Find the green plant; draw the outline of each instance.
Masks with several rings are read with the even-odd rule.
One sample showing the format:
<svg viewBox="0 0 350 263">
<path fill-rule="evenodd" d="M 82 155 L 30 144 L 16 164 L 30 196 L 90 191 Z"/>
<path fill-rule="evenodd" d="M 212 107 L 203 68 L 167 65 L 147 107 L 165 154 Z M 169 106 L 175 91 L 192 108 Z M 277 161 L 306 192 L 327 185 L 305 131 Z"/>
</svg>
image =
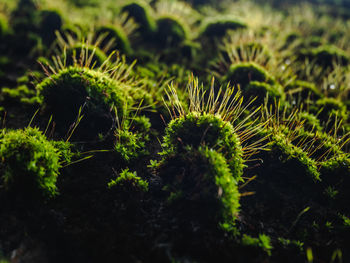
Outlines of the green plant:
<svg viewBox="0 0 350 263">
<path fill-rule="evenodd" d="M 110 190 L 124 192 L 146 192 L 149 190 L 149 186 L 148 182 L 139 177 L 136 172 L 131 172 L 128 168 L 123 170 L 117 178 L 112 180 L 108 183 L 108 187 Z"/>
<path fill-rule="evenodd" d="M 78 57 L 83 55 L 89 57 L 91 62 L 91 67 L 93 66 L 98 68 L 99 67 L 103 65 L 107 60 L 107 56 L 106 55 L 99 47 L 90 45 L 85 43 L 77 43 L 79 44 L 75 44 L 72 46 L 67 48 L 65 52 L 63 52 L 63 56 L 65 56 L 66 65 L 73 65 L 78 62 L 76 60 L 80 58 Z"/>
<path fill-rule="evenodd" d="M 283 102 L 285 99 L 285 94 L 284 94 L 282 86 L 278 85 L 271 85 L 266 83 L 255 81 L 251 81 L 246 87 L 243 91 L 243 95 L 248 98 L 256 98 L 254 102 L 254 105 L 260 106 L 260 105 L 264 104 L 266 96 L 268 99 L 267 103 L 269 104 L 273 104 L 277 101 L 279 101 Z"/>
<path fill-rule="evenodd" d="M 188 25 L 178 18 L 169 14 L 170 15 L 164 15 L 158 18 L 156 22 L 157 22 L 157 31 L 155 37 L 157 42 L 162 45 L 175 45 L 175 46 L 183 42 L 189 38 L 190 31 L 189 30 Z"/>
<path fill-rule="evenodd" d="M 121 8 L 122 12 L 125 12 L 129 15 L 127 16 L 133 18 L 136 23 L 138 23 L 139 27 L 139 31 L 145 36 L 146 36 L 155 32 L 157 27 L 156 22 L 153 17 L 152 15 L 153 15 L 152 9 L 147 2 L 139 1 L 130 1 Z"/>
<path fill-rule="evenodd" d="M 285 92 L 287 93 L 295 99 L 300 99 L 304 100 L 309 99 L 319 99 L 322 97 L 322 93 L 317 89 L 315 84 L 313 83 L 308 82 L 300 80 L 294 80 L 294 81 L 288 84 L 285 88 Z"/>
<path fill-rule="evenodd" d="M 239 211 L 239 194 L 237 186 L 237 181 L 231 172 L 223 155 L 212 149 L 205 147 L 196 148 L 188 146 L 182 152 L 174 154 L 167 155 L 157 169 L 159 175 L 164 181 L 165 186 L 164 191 L 168 193 L 169 201 L 174 205 L 178 205 L 190 214 L 194 206 L 196 210 L 196 220 L 201 220 L 220 227 L 225 230 L 229 230 L 233 227 Z"/>
<path fill-rule="evenodd" d="M 127 83 L 123 82 L 119 82 L 103 72 L 99 70 L 93 70 L 76 66 L 69 66 L 68 68 L 64 68 L 47 78 L 37 85 L 38 95 L 44 107 L 44 112 L 50 115 L 53 114 L 54 120 L 58 122 L 63 130 L 67 131 L 68 127 L 74 122 L 80 107 L 83 107 L 84 121 L 92 131 L 96 130 L 106 132 L 111 126 L 111 121 L 108 114 L 112 107 L 116 107 L 119 114 L 124 114 L 127 110 L 127 105 L 132 105 L 133 100 L 128 93 L 129 87 Z"/>
<path fill-rule="evenodd" d="M 229 17 L 210 17 L 212 18 L 205 19 L 202 24 L 200 30 L 200 36 L 203 36 L 211 38 L 216 37 L 220 38 L 222 37 L 226 34 L 228 30 L 234 30 L 247 28 L 246 24 L 236 19 Z"/>
<path fill-rule="evenodd" d="M 303 58 L 307 58 L 321 66 L 326 67 L 332 68 L 335 62 L 339 63 L 343 65 L 348 65 L 350 61 L 350 58 L 348 54 L 344 51 L 332 45 L 322 45 L 320 46 L 312 49 L 308 49 L 301 52 Z"/>
<path fill-rule="evenodd" d="M 247 62 L 245 63 L 239 63 L 231 65 L 228 71 L 225 76 L 224 75 L 223 81 L 228 82 L 235 85 L 240 85 L 240 87 L 244 90 L 245 87 L 252 81 L 256 81 L 265 83 L 273 85 L 276 84 L 276 83 L 272 76 L 263 68 L 257 64 L 253 62 Z"/>
<path fill-rule="evenodd" d="M 271 244 L 271 242 L 270 237 L 264 234 L 258 234 L 260 235 L 256 238 L 254 238 L 248 235 L 244 234 L 243 234 L 241 242 L 242 242 L 242 245 L 247 246 L 257 247 L 263 249 L 269 256 L 271 255 L 271 251 L 273 248 Z"/>
<path fill-rule="evenodd" d="M 0 39 L 1 39 L 7 34 L 9 29 L 8 24 L 7 18 L 3 15 L 0 12 Z"/>
<path fill-rule="evenodd" d="M 206 146 L 213 149 L 220 149 L 221 153 L 225 156 L 228 161 L 229 165 L 232 170 L 233 176 L 239 181 L 243 172 L 243 153 L 239 138 L 236 134 L 234 128 L 229 122 L 223 121 L 220 116 L 209 114 L 203 114 L 192 112 L 184 116 L 173 120 L 172 120 L 167 127 L 165 131 L 165 135 L 163 139 L 164 143 L 162 145 L 164 151 L 159 154 L 163 155 L 167 155 L 183 151 L 185 149 L 189 146 L 196 148 L 200 146 Z"/>
<path fill-rule="evenodd" d="M 57 142 L 49 141 L 42 132 L 35 128 L 29 127 L 23 130 L 2 130 L 0 138 L 0 156 L 1 162 L 0 164 L 1 178 L 6 191 L 23 196 L 26 198 L 36 198 L 41 197 L 50 198 L 57 195 L 57 191 L 56 180 L 63 162 L 70 162 L 71 155 L 69 142 Z"/>
<path fill-rule="evenodd" d="M 54 41 L 56 37 L 55 32 L 56 30 L 60 30 L 63 24 L 63 20 L 61 15 L 59 11 L 55 10 L 42 10 L 40 13 L 40 34 L 44 42 L 48 46 Z"/>
<path fill-rule="evenodd" d="M 112 50 L 117 50 L 125 54 L 129 55 L 133 52 L 132 51 L 131 45 L 128 36 L 128 34 L 126 33 L 121 25 L 103 25 L 105 26 L 100 26 L 96 31 L 96 35 L 105 35 L 105 37 L 102 42 L 102 46 L 107 45 L 108 45 L 109 42 L 110 48 Z"/>
</svg>

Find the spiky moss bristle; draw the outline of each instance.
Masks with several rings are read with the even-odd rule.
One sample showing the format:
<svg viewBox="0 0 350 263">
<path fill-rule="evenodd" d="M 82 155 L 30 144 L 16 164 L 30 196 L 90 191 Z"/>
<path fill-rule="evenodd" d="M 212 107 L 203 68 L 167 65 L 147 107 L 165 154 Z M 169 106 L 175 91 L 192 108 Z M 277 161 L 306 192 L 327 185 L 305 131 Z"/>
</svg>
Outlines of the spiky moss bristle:
<svg viewBox="0 0 350 263">
<path fill-rule="evenodd" d="M 49 198 L 54 197 L 57 193 L 56 181 L 59 174 L 59 170 L 62 166 L 62 161 L 70 161 L 70 144 L 65 142 L 57 142 L 49 141 L 42 132 L 35 128 L 29 127 L 23 130 L 2 130 L 0 133 L 0 178 L 6 191 L 13 194 L 18 195 L 27 199 L 38 198 Z M 63 149 L 63 154 L 60 149 Z"/>
<path fill-rule="evenodd" d="M 107 56 L 100 48 L 96 46 L 92 46 L 88 44 L 78 43 L 73 46 L 66 49 L 66 54 L 63 54 L 67 57 L 62 59 L 66 60 L 65 61 L 66 65 L 73 65 L 81 58 L 79 57 L 83 55 L 87 57 L 91 57 L 91 66 L 95 65 L 94 66 L 94 68 L 100 67 L 102 65 L 107 61 Z"/>
<path fill-rule="evenodd" d="M 226 82 L 230 82 L 231 84 L 238 85 L 243 89 L 252 81 L 255 81 L 267 83 L 273 85 L 277 83 L 274 79 L 264 68 L 253 62 L 247 62 L 245 63 L 239 63 L 231 65 L 228 71 L 224 77 L 222 78 Z"/>
<path fill-rule="evenodd" d="M 111 127 L 111 121 L 109 115 L 111 108 L 115 107 L 120 115 L 127 113 L 127 105 L 131 106 L 133 101 L 128 93 L 129 85 L 117 82 L 104 73 L 86 68 L 76 67 L 71 66 L 61 70 L 42 81 L 37 87 L 38 95 L 44 106 L 43 112 L 48 115 L 53 115 L 54 120 L 58 123 L 57 128 L 61 128 L 66 131 L 70 125 L 74 122 L 79 112 L 79 108 L 83 106 L 83 111 L 84 117 L 83 122 L 90 127 L 90 132 L 97 134 L 97 131 L 102 132 Z"/>
<path fill-rule="evenodd" d="M 156 22 L 157 22 L 157 31 L 155 37 L 158 43 L 162 45 L 176 45 L 189 39 L 190 37 L 190 30 L 187 24 L 186 23 L 175 16 L 167 15 L 163 15 L 158 18 Z"/>
<path fill-rule="evenodd" d="M 59 11 L 55 10 L 42 10 L 40 13 L 40 34 L 43 40 L 46 45 L 50 45 L 55 39 L 56 38 L 55 33 L 56 30 L 60 30 L 63 24 L 63 21 L 62 16 Z"/>
<path fill-rule="evenodd" d="M 250 43 L 246 43 L 236 46 L 234 49 L 235 54 L 237 57 L 237 61 L 259 61 L 261 65 L 265 65 L 271 60 L 272 56 L 271 52 L 270 52 L 266 46 L 261 43 L 257 42 L 248 42 Z"/>
<path fill-rule="evenodd" d="M 135 22 L 139 25 L 139 28 L 140 32 L 146 36 L 155 32 L 157 27 L 156 22 L 152 16 L 152 10 L 151 6 L 147 3 L 142 1 L 131 1 L 123 6 L 121 9 L 122 12 L 127 12 L 129 17 L 133 18 Z"/>
<path fill-rule="evenodd" d="M 313 61 L 319 65 L 325 67 L 333 68 L 334 63 L 338 63 L 342 65 L 348 65 L 350 62 L 350 58 L 348 54 L 343 50 L 335 46 L 331 45 L 324 45 L 311 49 L 307 49 L 302 51 L 300 57 L 310 59 L 308 60 Z"/>
<path fill-rule="evenodd" d="M 257 106 L 259 106 L 265 103 L 265 99 L 267 96 L 268 100 L 267 103 L 269 104 L 273 104 L 278 101 L 284 102 L 285 98 L 285 94 L 284 94 L 282 86 L 278 85 L 272 85 L 262 82 L 256 81 L 252 81 L 244 88 L 243 93 L 243 95 L 247 98 L 256 98 L 253 104 Z"/>
<path fill-rule="evenodd" d="M 248 27 L 246 24 L 238 20 L 232 18 L 222 17 L 212 17 L 214 18 L 209 18 L 204 20 L 201 26 L 199 36 L 202 36 L 212 38 L 219 38 L 224 37 L 227 32 L 227 31 L 232 30 L 244 29 Z"/>
<path fill-rule="evenodd" d="M 233 175 L 237 180 L 241 180 L 244 166 L 243 161 L 243 151 L 241 146 L 239 137 L 237 136 L 233 127 L 229 122 L 223 121 L 221 116 L 204 113 L 191 112 L 184 116 L 175 119 L 170 122 L 165 131 L 164 141 L 162 145 L 163 149 L 162 156 L 184 151 L 189 146 L 196 148 L 202 145 L 211 148 L 219 150 L 228 161 L 228 163 Z"/>
<path fill-rule="evenodd" d="M 159 175 L 164 181 L 165 187 L 162 189 L 168 193 L 168 202 L 172 205 L 178 206 L 186 212 L 179 215 L 185 217 L 195 211 L 194 219 L 206 224 L 218 226 L 225 230 L 231 231 L 239 212 L 239 193 L 236 180 L 230 169 L 224 156 L 212 149 L 205 147 L 193 148 L 195 147 L 187 147 L 180 153 L 167 155 L 161 164 L 158 169 Z"/>
<path fill-rule="evenodd" d="M 322 94 L 317 88 L 315 84 L 310 82 L 299 80 L 294 80 L 294 81 L 288 84 L 285 88 L 285 92 L 290 94 L 294 99 L 299 99 L 299 98 L 303 100 L 310 99 L 315 99 L 315 100 L 319 99 L 323 96 Z"/>
<path fill-rule="evenodd" d="M 112 50 L 117 50 L 124 54 L 129 55 L 132 53 L 132 48 L 127 34 L 124 30 L 120 25 L 103 25 L 105 26 L 100 26 L 96 31 L 96 35 L 105 35 L 105 37 L 103 41 L 102 42 L 101 46 L 105 46 L 109 43 L 107 42 L 113 41 L 113 45 L 109 48 Z"/>
</svg>

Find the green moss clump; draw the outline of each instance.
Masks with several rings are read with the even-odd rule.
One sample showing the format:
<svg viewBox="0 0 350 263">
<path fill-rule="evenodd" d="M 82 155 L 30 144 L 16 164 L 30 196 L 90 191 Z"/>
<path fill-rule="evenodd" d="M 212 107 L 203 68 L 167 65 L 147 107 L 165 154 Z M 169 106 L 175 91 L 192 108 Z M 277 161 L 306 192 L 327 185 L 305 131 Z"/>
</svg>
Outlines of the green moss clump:
<svg viewBox="0 0 350 263">
<path fill-rule="evenodd" d="M 62 142 L 57 143 L 48 140 L 38 129 L 29 127 L 23 130 L 14 130 L 10 131 L 2 130 L 0 138 L 0 170 L 4 188 L 9 192 L 27 198 L 49 198 L 54 197 L 57 193 L 56 181 L 62 161 L 70 161 L 71 154 L 70 149 L 70 144 Z M 59 150 L 63 149 L 64 154 Z"/>
<path fill-rule="evenodd" d="M 105 35 L 105 37 L 101 44 L 103 46 L 104 46 L 110 41 L 113 39 L 115 41 L 113 46 L 112 44 L 111 49 L 113 50 L 117 50 L 124 54 L 129 55 L 132 53 L 132 50 L 130 42 L 127 35 L 122 27 L 117 25 L 107 25 L 99 27 L 96 31 L 98 37 L 100 35 Z"/>
<path fill-rule="evenodd" d="M 129 86 L 125 84 L 115 81 L 106 74 L 86 68 L 74 67 L 72 66 L 59 71 L 55 74 L 47 78 L 37 85 L 38 96 L 43 104 L 44 108 L 43 111 L 48 115 L 52 114 L 54 119 L 58 123 L 57 128 L 61 128 L 63 132 L 67 132 L 68 128 L 75 120 L 78 114 L 79 108 L 83 106 L 83 112 L 84 116 L 82 123 L 87 133 L 92 133 L 96 135 L 99 132 L 105 132 L 110 129 L 113 121 L 109 115 L 111 108 L 116 107 L 118 113 L 122 114 L 127 112 L 126 105 L 132 105 L 133 101 L 128 94 Z"/>
<path fill-rule="evenodd" d="M 121 8 L 122 12 L 127 12 L 129 17 L 133 18 L 133 20 L 140 26 L 139 31 L 145 36 L 146 36 L 155 32 L 156 30 L 156 21 L 153 19 L 152 14 L 152 9 L 146 2 L 140 1 L 133 1 L 128 3 Z"/>
<path fill-rule="evenodd" d="M 110 190 L 117 191 L 121 193 L 125 193 L 125 192 L 129 193 L 136 192 L 147 192 L 149 188 L 149 186 L 148 182 L 139 177 L 136 172 L 132 172 L 128 169 L 124 169 L 116 179 L 112 180 L 108 183 L 108 187 Z"/>
<path fill-rule="evenodd" d="M 215 149 L 220 149 L 221 153 L 227 158 L 230 167 L 234 176 L 237 180 L 241 180 L 244 165 L 242 157 L 243 153 L 238 136 L 237 136 L 233 127 L 229 122 L 224 121 L 218 116 L 207 114 L 201 114 L 193 112 L 171 121 L 165 131 L 164 141 L 162 145 L 163 149 L 162 155 L 167 155 L 178 152 L 182 152 L 189 146 L 196 148 L 200 146 L 206 146 Z"/>
<path fill-rule="evenodd" d="M 148 120 L 148 123 L 142 123 L 140 122 L 137 124 L 141 126 L 135 128 L 135 125 L 131 128 L 116 130 L 115 133 L 116 140 L 115 144 L 114 149 L 123 160 L 127 162 L 134 160 L 147 154 L 148 153 L 146 149 L 146 144 L 149 140 L 149 136 L 147 131 L 150 124 Z"/>
<path fill-rule="evenodd" d="M 238 20 L 232 18 L 224 17 L 213 17 L 215 18 L 211 18 L 204 20 L 200 30 L 200 36 L 202 36 L 212 38 L 220 38 L 224 37 L 228 30 L 232 30 L 243 29 L 247 28 L 246 24 Z"/>
<path fill-rule="evenodd" d="M 324 98 L 316 101 L 316 105 L 310 108 L 310 109 L 314 114 L 318 113 L 318 118 L 322 121 L 329 124 L 327 125 L 331 128 L 334 123 L 337 115 L 337 119 L 340 120 L 346 121 L 348 117 L 347 112 L 346 106 L 340 101 L 334 98 Z"/>
<path fill-rule="evenodd" d="M 284 174 L 289 174 L 290 176 L 298 174 L 299 175 L 306 175 L 310 178 L 315 182 L 320 181 L 320 175 L 318 170 L 316 161 L 308 156 L 307 152 L 300 148 L 294 145 L 287 139 L 285 135 L 281 133 L 278 133 L 271 136 L 270 140 L 270 151 L 267 152 L 268 158 L 273 166 L 277 169 L 279 173 Z"/>
<path fill-rule="evenodd" d="M 170 15 L 166 15 L 166 16 L 159 17 L 156 22 L 157 22 L 157 31 L 155 37 L 155 39 L 159 45 L 176 45 L 188 39 L 190 34 L 187 24 L 175 17 Z"/>
<path fill-rule="evenodd" d="M 306 111 L 299 113 L 300 121 L 303 121 L 303 129 L 307 131 L 317 131 L 321 132 L 322 130 L 319 119 L 314 115 L 308 112 L 304 112 Z"/>
<path fill-rule="evenodd" d="M 243 95 L 248 98 L 250 97 L 252 98 L 256 98 L 256 99 L 253 104 L 259 106 L 265 102 L 265 99 L 268 95 L 268 102 L 269 104 L 273 104 L 278 101 L 284 101 L 285 99 L 285 94 L 284 94 L 282 86 L 278 85 L 271 85 L 266 83 L 255 81 L 251 81 L 246 87 L 243 91 Z"/>
<path fill-rule="evenodd" d="M 182 153 L 167 155 L 159 167 L 159 175 L 164 181 L 165 186 L 164 189 L 168 194 L 168 200 L 172 206 L 179 206 L 183 212 L 178 215 L 200 221 L 203 224 L 218 226 L 227 231 L 232 230 L 235 221 L 239 212 L 239 194 L 236 181 L 229 168 L 225 158 L 222 154 L 206 147 L 199 147 L 198 149 L 191 147 L 187 147 Z"/>
<path fill-rule="evenodd" d="M 231 84 L 238 85 L 243 89 L 252 81 L 255 81 L 262 82 L 274 85 L 275 81 L 269 74 L 265 69 L 253 62 L 247 62 L 245 63 L 240 63 L 232 65 L 231 66 L 226 74 L 223 79 L 226 82 L 230 82 Z"/>
<path fill-rule="evenodd" d="M 44 10 L 40 12 L 41 21 L 40 22 L 40 34 L 45 44 L 48 45 L 52 44 L 53 42 L 56 38 L 55 32 L 56 30 L 60 30 L 63 24 L 63 20 L 61 14 L 56 10 Z"/>
<path fill-rule="evenodd" d="M 331 45 L 324 45 L 311 49 L 307 49 L 301 52 L 302 57 L 310 59 L 311 61 L 315 61 L 320 66 L 332 68 L 334 62 L 337 62 L 343 65 L 348 65 L 350 61 L 350 57 L 349 56 L 345 51 L 340 49 L 335 46 Z"/>
<path fill-rule="evenodd" d="M 287 85 L 284 90 L 289 93 L 294 99 L 300 99 L 304 100 L 309 99 L 314 99 L 316 100 L 321 98 L 322 97 L 322 93 L 317 89 L 315 84 L 313 83 L 308 82 L 300 80 L 295 80 Z"/>
</svg>

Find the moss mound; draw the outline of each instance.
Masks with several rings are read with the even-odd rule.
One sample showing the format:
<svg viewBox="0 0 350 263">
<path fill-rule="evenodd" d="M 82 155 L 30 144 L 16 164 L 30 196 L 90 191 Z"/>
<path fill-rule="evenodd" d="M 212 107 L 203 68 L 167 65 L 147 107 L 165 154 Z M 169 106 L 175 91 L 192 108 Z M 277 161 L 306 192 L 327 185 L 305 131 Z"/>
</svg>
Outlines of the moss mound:
<svg viewBox="0 0 350 263">
<path fill-rule="evenodd" d="M 2 130 L 0 136 L 0 156 L 1 160 L 0 164 L 1 180 L 6 191 L 29 199 L 34 198 L 50 198 L 57 195 L 57 191 L 56 182 L 62 160 L 66 161 L 70 161 L 70 143 L 48 141 L 46 137 L 37 129 L 29 127 L 23 130 L 14 130 L 10 131 Z M 65 149 L 64 153 L 59 149 Z"/>
<path fill-rule="evenodd" d="M 176 17 L 169 15 L 165 16 L 163 16 L 157 19 L 157 25 L 156 40 L 159 44 L 164 45 L 176 45 L 188 39 L 189 37 L 189 30 L 187 25 Z"/>
<path fill-rule="evenodd" d="M 128 13 L 128 16 L 134 20 L 138 24 L 140 28 L 139 29 L 140 33 L 146 36 L 149 34 L 154 33 L 156 30 L 156 21 L 153 19 L 152 14 L 152 9 L 146 2 L 138 1 L 132 1 L 123 6 L 121 10 L 124 12 Z"/>
<path fill-rule="evenodd" d="M 237 136 L 233 127 L 230 123 L 224 121 L 218 116 L 207 114 L 201 114 L 193 112 L 171 121 L 165 131 L 163 147 L 163 152 L 160 154 L 167 155 L 186 150 L 186 147 L 190 146 L 196 148 L 200 146 L 204 146 L 215 149 L 220 149 L 221 153 L 226 157 L 234 177 L 239 181 L 243 172 L 243 158 L 242 160 L 243 153 L 238 136 Z"/>
<path fill-rule="evenodd" d="M 101 44 L 103 46 L 108 45 L 106 44 L 112 40 L 114 40 L 114 44 L 111 46 L 111 50 L 117 50 L 127 55 L 131 55 L 132 51 L 131 45 L 127 35 L 124 30 L 121 26 L 113 25 L 107 25 L 97 28 L 96 33 L 97 36 L 101 35 L 105 35 L 105 37 Z"/>
<path fill-rule="evenodd" d="M 43 40 L 46 45 L 50 45 L 56 38 L 55 32 L 56 30 L 60 30 L 63 24 L 63 20 L 61 15 L 58 11 L 54 10 L 44 10 L 40 12 L 40 34 Z"/>
<path fill-rule="evenodd" d="M 52 114 L 54 119 L 63 130 L 67 131 L 68 127 L 74 122 L 78 114 L 79 108 L 82 107 L 84 117 L 82 123 L 86 124 L 86 132 L 90 131 L 96 135 L 96 131 L 102 132 L 111 128 L 112 121 L 110 116 L 110 109 L 115 106 L 120 115 L 126 112 L 126 105 L 132 105 L 132 99 L 128 94 L 129 87 L 122 83 L 118 83 L 112 79 L 107 75 L 103 73 L 85 68 L 73 67 L 71 66 L 47 78 L 36 87 L 39 93 L 39 97 L 43 104 L 45 113 L 49 115 Z"/>
<path fill-rule="evenodd" d="M 204 36 L 207 37 L 212 38 L 216 37 L 219 38 L 224 37 L 228 30 L 234 30 L 247 28 L 247 25 L 242 22 L 241 21 L 230 18 L 226 18 L 219 17 L 217 18 L 210 18 L 206 20 L 204 20 L 200 30 L 200 36 Z"/>
<path fill-rule="evenodd" d="M 245 87 L 252 81 L 256 81 L 264 83 L 272 84 L 276 84 L 274 80 L 264 68 L 253 62 L 248 62 L 244 63 L 240 63 L 232 65 L 231 66 L 226 74 L 224 78 L 224 81 L 229 82 L 232 84 L 236 85 L 240 85 L 240 87 L 244 90 Z"/>
<path fill-rule="evenodd" d="M 239 194 L 236 181 L 231 173 L 225 158 L 219 153 L 206 147 L 200 147 L 196 149 L 192 147 L 186 147 L 185 151 L 179 154 L 167 156 L 159 168 L 159 174 L 164 181 L 165 185 L 164 189 L 168 194 L 168 201 L 172 205 L 181 207 L 182 213 L 178 216 L 188 217 L 192 220 L 198 220 L 202 224 L 213 226 L 220 226 L 225 230 L 231 230 L 238 215 L 239 209 Z M 195 210 L 195 215 L 191 214 Z"/>
<path fill-rule="evenodd" d="M 271 85 L 266 83 L 255 81 L 251 81 L 246 87 L 243 91 L 243 95 L 248 98 L 256 98 L 253 104 L 259 106 L 265 102 L 265 98 L 268 97 L 268 102 L 269 104 L 273 104 L 278 101 L 284 101 L 285 97 L 282 86 L 278 85 Z"/>
</svg>

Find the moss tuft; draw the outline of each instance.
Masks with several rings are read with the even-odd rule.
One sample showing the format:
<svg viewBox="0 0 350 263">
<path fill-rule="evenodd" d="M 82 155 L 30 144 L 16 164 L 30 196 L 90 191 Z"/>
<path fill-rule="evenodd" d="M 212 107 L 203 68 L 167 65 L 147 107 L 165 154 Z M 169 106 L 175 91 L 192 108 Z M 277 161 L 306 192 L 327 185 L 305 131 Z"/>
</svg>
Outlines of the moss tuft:
<svg viewBox="0 0 350 263">
<path fill-rule="evenodd" d="M 238 215 L 239 209 L 239 194 L 237 186 L 237 182 L 231 172 L 223 155 L 213 150 L 206 147 L 199 147 L 198 149 L 191 147 L 186 147 L 185 151 L 178 154 L 168 155 L 159 167 L 159 174 L 164 181 L 165 185 L 164 189 L 168 194 L 168 200 L 173 205 L 179 205 L 185 212 L 180 216 L 185 216 L 191 214 L 193 207 L 196 212 L 194 220 L 197 220 L 204 224 L 208 224 L 216 227 L 220 226 L 224 230 L 231 230 Z"/>
<path fill-rule="evenodd" d="M 138 192 L 147 192 L 149 188 L 148 182 L 139 177 L 136 172 L 132 172 L 128 169 L 124 169 L 117 178 L 112 180 L 108 183 L 108 187 L 110 190 L 117 191 L 122 193 L 129 192 L 127 193 Z"/>
<path fill-rule="evenodd" d="M 224 37 L 226 33 L 230 30 L 234 30 L 247 28 L 246 24 L 238 20 L 232 18 L 226 17 L 212 17 L 214 18 L 209 18 L 203 21 L 203 23 L 200 30 L 200 36 L 203 36 L 211 38 L 217 37 L 218 38 Z"/>
<path fill-rule="evenodd" d="M 193 112 L 171 121 L 165 131 L 162 155 L 167 155 L 178 152 L 182 152 L 189 146 L 196 148 L 200 146 L 206 146 L 215 149 L 220 149 L 221 153 L 227 158 L 230 167 L 234 176 L 237 180 L 241 180 L 244 165 L 242 157 L 243 153 L 239 140 L 232 125 L 228 122 L 224 121 L 218 116 L 207 114 L 201 114 Z"/>
<path fill-rule="evenodd" d="M 189 39 L 189 35 L 190 33 L 187 24 L 186 24 L 179 19 L 174 16 L 169 15 L 165 15 L 160 17 L 157 19 L 157 27 L 156 40 L 159 44 L 164 45 L 176 45 L 188 39 Z"/>
<path fill-rule="evenodd" d="M 49 198 L 54 197 L 57 193 L 56 181 L 62 161 L 69 162 L 71 157 L 70 144 L 65 142 L 58 142 L 48 141 L 46 137 L 38 129 L 29 127 L 23 130 L 14 130 L 10 131 L 2 130 L 0 138 L 0 167 L 1 177 L 4 187 L 8 192 L 28 198 Z"/>
<path fill-rule="evenodd" d="M 128 17 L 133 18 L 133 20 L 140 26 L 139 31 L 145 36 L 146 36 L 155 32 L 157 27 L 156 22 L 153 18 L 152 15 L 152 9 L 146 2 L 140 1 L 131 1 L 123 6 L 121 10 L 128 13 Z"/>
<path fill-rule="evenodd" d="M 255 81 L 262 82 L 270 84 L 275 84 L 275 81 L 264 68 L 253 62 L 247 62 L 245 63 L 240 63 L 232 65 L 231 66 L 228 71 L 224 77 L 224 81 L 229 82 L 232 84 L 236 85 L 240 85 L 240 86 L 243 90 L 251 81 Z"/>
<path fill-rule="evenodd" d="M 128 38 L 128 36 L 122 27 L 117 25 L 106 25 L 98 28 L 97 27 L 96 34 L 97 36 L 101 35 L 105 35 L 105 37 L 101 44 L 101 46 L 106 46 L 108 42 L 114 40 L 114 44 L 111 46 L 111 50 L 117 50 L 124 54 L 129 55 L 132 53 L 132 50 L 130 42 Z"/>
</svg>

